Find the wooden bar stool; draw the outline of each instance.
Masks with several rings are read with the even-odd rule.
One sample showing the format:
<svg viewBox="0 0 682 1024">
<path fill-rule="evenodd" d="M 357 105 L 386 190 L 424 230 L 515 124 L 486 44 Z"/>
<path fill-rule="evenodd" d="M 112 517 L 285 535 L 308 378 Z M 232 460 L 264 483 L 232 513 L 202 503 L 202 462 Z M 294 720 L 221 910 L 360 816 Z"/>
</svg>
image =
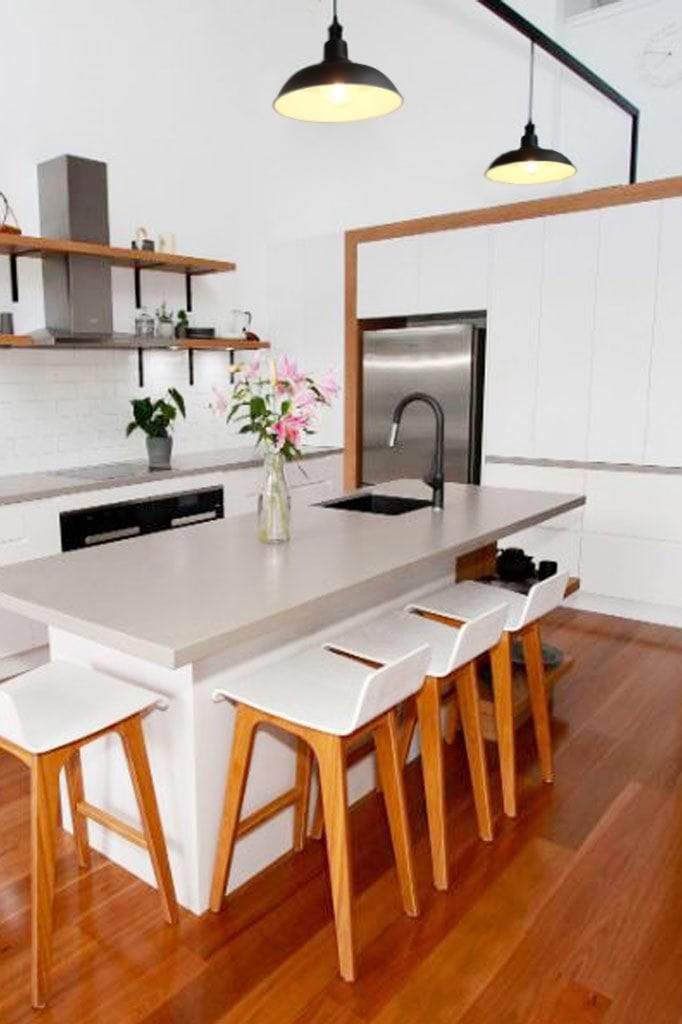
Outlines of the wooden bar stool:
<svg viewBox="0 0 682 1024">
<path fill-rule="evenodd" d="M 32 957 L 31 978 L 32 1005 L 36 1008 L 45 1006 L 49 993 L 60 772 L 65 768 L 79 865 L 86 868 L 90 860 L 86 818 L 92 819 L 149 851 L 166 920 L 170 923 L 177 922 L 177 904 L 141 726 L 141 715 L 159 703 L 159 695 L 96 671 L 63 662 L 52 662 L 7 682 L 0 687 L 0 747 L 22 761 L 31 771 L 31 832 L 32 836 L 31 901 Z M 79 748 L 111 732 L 120 734 L 142 820 L 142 833 L 85 801 Z"/>
<path fill-rule="evenodd" d="M 568 579 L 567 572 L 550 577 L 533 585 L 527 595 L 492 585 L 469 581 L 454 584 L 429 595 L 411 607 L 440 621 L 458 625 L 473 619 L 502 600 L 507 604 L 507 617 L 501 637 L 490 653 L 492 670 L 494 703 L 504 809 L 508 816 L 515 817 L 517 812 L 511 644 L 516 637 L 522 641 L 532 716 L 542 779 L 548 783 L 553 781 L 553 760 L 550 721 L 541 644 L 539 620 L 562 603 Z"/>
<path fill-rule="evenodd" d="M 432 856 L 434 884 L 437 889 L 447 890 L 449 882 L 445 819 L 445 807 L 440 706 L 443 695 L 453 686 L 460 711 L 480 836 L 488 842 L 494 838 L 485 745 L 481 725 L 476 659 L 498 644 L 507 615 L 506 605 L 498 602 L 497 606 L 468 622 L 458 631 L 408 611 L 394 611 L 380 615 L 331 639 L 327 648 L 378 663 L 387 663 L 419 644 L 428 643 L 431 653 L 423 685 L 416 699 L 420 736 L 422 767 Z M 403 721 L 402 761 L 407 755 L 415 724 L 414 714 Z"/>
<path fill-rule="evenodd" d="M 229 699 L 236 707 L 232 747 L 211 892 L 211 909 L 217 913 L 222 907 L 236 838 L 255 731 L 260 724 L 269 723 L 302 740 L 312 749 L 318 764 L 326 824 L 327 846 L 341 977 L 351 982 L 356 976 L 353 930 L 353 914 L 344 738 L 370 731 L 374 738 L 405 912 L 412 917 L 419 914 L 395 713 L 396 706 L 419 690 L 429 658 L 428 647 L 422 646 L 380 668 L 372 670 L 359 662 L 315 646 L 231 682 L 229 688 L 216 690 L 214 700 Z"/>
</svg>

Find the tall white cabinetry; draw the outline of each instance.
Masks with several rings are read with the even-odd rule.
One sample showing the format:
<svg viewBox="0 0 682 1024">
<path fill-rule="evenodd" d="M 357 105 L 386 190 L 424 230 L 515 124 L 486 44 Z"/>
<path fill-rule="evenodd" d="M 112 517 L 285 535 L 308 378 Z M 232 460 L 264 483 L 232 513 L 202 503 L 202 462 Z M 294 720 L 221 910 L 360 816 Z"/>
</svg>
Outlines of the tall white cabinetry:
<svg viewBox="0 0 682 1024">
<path fill-rule="evenodd" d="M 592 352 L 594 340 L 600 220 L 599 212 L 587 212 L 546 219 L 536 385 L 533 448 L 535 457 L 565 460 L 584 460 L 587 456 Z"/>
<path fill-rule="evenodd" d="M 653 465 L 682 466 L 682 199 L 672 199 L 661 204 L 661 227 L 658 266 L 658 282 L 651 369 L 651 379 L 644 461 Z"/>
<path fill-rule="evenodd" d="M 479 311 L 487 308 L 490 255 L 490 232 L 485 228 L 440 232 L 360 244 L 358 259 L 358 316 L 362 319 L 437 313 Z"/>
<path fill-rule="evenodd" d="M 484 424 L 484 453 L 508 456 L 533 454 L 534 415 L 537 384 L 538 348 L 543 272 L 543 255 L 545 224 L 543 220 L 530 220 L 500 226 L 495 229 L 493 237 L 493 265 L 488 314 Z"/>
<path fill-rule="evenodd" d="M 660 205 L 656 202 L 604 210 L 601 215 L 601 236 L 598 267 L 592 384 L 590 396 L 590 416 L 588 454 L 589 460 L 622 463 L 639 463 L 643 461 L 657 285 L 660 224 Z"/>
</svg>

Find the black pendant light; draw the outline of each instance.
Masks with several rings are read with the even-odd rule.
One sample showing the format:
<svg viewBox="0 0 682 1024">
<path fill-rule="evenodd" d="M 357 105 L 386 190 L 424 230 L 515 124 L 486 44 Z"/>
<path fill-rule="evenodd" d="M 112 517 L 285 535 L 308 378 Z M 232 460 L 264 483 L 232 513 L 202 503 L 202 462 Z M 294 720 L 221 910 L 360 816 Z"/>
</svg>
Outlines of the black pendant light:
<svg viewBox="0 0 682 1024">
<path fill-rule="evenodd" d="M 348 47 L 343 37 L 343 30 L 337 18 L 337 0 L 333 0 L 333 21 L 329 28 L 329 37 L 324 48 L 324 58 L 320 63 L 301 69 L 288 79 L 274 102 L 274 109 L 283 116 L 304 121 L 323 123 L 343 123 L 383 116 L 397 110 L 403 103 L 402 97 L 390 79 L 373 67 L 352 62 L 348 56 Z"/>
<path fill-rule="evenodd" d="M 535 46 L 531 41 L 529 105 L 529 118 L 518 149 L 504 153 L 492 162 L 485 175 L 492 181 L 514 184 L 540 184 L 561 181 L 573 176 L 578 172 L 570 159 L 560 152 L 540 147 L 533 119 L 534 69 Z"/>
</svg>

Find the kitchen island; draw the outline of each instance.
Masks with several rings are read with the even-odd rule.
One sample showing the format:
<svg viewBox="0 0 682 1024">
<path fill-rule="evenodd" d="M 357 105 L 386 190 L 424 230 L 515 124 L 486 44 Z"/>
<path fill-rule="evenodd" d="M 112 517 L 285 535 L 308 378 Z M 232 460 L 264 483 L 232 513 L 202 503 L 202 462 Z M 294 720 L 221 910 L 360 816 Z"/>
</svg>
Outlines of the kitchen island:
<svg viewBox="0 0 682 1024">
<path fill-rule="evenodd" d="M 0 606 L 48 625 L 51 657 L 93 666 L 121 678 L 146 685 L 169 699 L 169 709 L 147 718 L 146 735 L 179 902 L 196 913 L 206 910 L 232 724 L 232 706 L 212 703 L 213 689 L 226 685 L 230 674 L 272 661 L 310 642 L 320 642 L 352 620 L 365 617 L 443 583 L 460 566 L 469 575 L 481 575 L 489 564 L 491 546 L 504 537 L 583 505 L 583 496 L 447 484 L 443 512 L 428 507 L 395 517 L 312 506 L 296 512 L 292 542 L 279 547 L 263 546 L 256 538 L 255 516 L 249 515 L 19 564 L 0 570 Z M 83 752 L 87 800 L 123 817 L 137 818 L 121 752 L 112 741 L 99 741 Z M 292 786 L 295 753 L 287 739 L 263 729 L 257 738 L 243 813 L 248 814 Z M 242 838 L 235 854 L 231 884 L 238 885 L 289 849 L 291 841 L 290 809 Z M 142 878 L 152 881 L 145 852 L 90 824 L 92 845 Z M 398 480 L 374 489 L 381 493 L 423 498 L 429 496 L 423 483 Z M 350 776 L 351 800 L 366 792 L 374 782 L 368 766 L 360 762 Z"/>
</svg>

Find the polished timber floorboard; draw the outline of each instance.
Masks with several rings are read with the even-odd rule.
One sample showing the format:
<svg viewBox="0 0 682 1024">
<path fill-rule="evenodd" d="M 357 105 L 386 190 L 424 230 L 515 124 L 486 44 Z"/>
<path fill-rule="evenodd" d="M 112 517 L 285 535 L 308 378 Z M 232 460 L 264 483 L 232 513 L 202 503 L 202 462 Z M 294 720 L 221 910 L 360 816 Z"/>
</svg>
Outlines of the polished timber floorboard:
<svg viewBox="0 0 682 1024">
<path fill-rule="evenodd" d="M 79 874 L 70 837 L 62 835 L 58 868 L 52 1002 L 39 1018 L 29 1009 L 28 862 L 28 777 L 9 757 L 0 760 L 0 1023 L 29 1021 L 125 1024 L 339 1024 L 678 1024 L 682 1019 L 682 631 L 567 610 L 553 614 L 545 636 L 574 654 L 577 666 L 558 687 L 555 705 L 556 784 L 540 784 L 527 729 L 520 737 L 519 819 L 504 820 L 496 803 L 497 840 L 488 846 L 478 840 L 459 739 L 447 756 L 453 885 L 446 895 L 432 890 L 419 774 L 414 764 L 407 772 L 423 913 L 416 921 L 402 915 L 381 799 L 374 794 L 356 807 L 352 815 L 359 947 L 359 981 L 349 986 L 338 978 L 324 848 L 312 841 L 302 854 L 286 858 L 234 896 L 222 914 L 195 919 L 185 913 L 177 929 L 163 925 L 155 892 L 96 855 L 90 870 Z"/>
</svg>

